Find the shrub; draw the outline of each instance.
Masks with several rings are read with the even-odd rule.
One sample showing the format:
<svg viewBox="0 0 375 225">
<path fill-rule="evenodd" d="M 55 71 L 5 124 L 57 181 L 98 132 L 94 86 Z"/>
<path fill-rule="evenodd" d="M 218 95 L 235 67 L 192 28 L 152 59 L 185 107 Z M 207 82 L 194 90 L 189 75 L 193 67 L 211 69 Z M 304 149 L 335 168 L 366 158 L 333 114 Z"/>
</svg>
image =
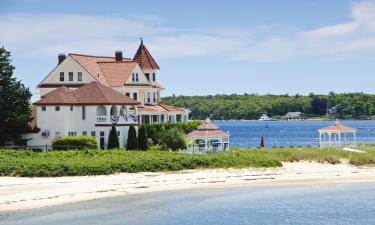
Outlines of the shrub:
<svg viewBox="0 0 375 225">
<path fill-rule="evenodd" d="M 182 131 L 176 128 L 172 128 L 162 132 L 160 135 L 160 144 L 163 150 L 169 150 L 175 151 L 186 148 L 186 144 L 185 135 Z"/>
<path fill-rule="evenodd" d="M 160 144 L 159 141 L 160 143 L 161 134 L 166 130 L 172 129 L 175 128 L 180 130 L 185 134 L 190 132 L 198 127 L 201 123 L 200 121 L 190 121 L 186 122 L 178 122 L 174 124 L 164 124 L 158 123 L 143 125 L 146 127 L 148 138 L 150 138 L 151 139 L 153 144 Z"/>
<path fill-rule="evenodd" d="M 129 128 L 127 144 L 127 149 L 132 150 L 136 150 L 138 149 L 138 145 L 137 134 L 134 126 L 132 124 Z"/>
<path fill-rule="evenodd" d="M 143 125 L 141 126 L 140 127 L 138 131 L 138 146 L 140 150 L 147 150 L 148 148 L 148 139 L 146 127 Z"/>
<path fill-rule="evenodd" d="M 115 125 L 114 127 L 113 125 L 110 131 L 108 140 L 108 144 L 107 148 L 110 149 L 119 148 L 119 140 L 118 135 L 116 129 Z"/>
<path fill-rule="evenodd" d="M 65 136 L 63 137 L 59 137 L 52 140 L 52 148 L 55 150 L 59 150 L 78 149 L 82 149 L 87 148 L 92 149 L 96 149 L 98 148 L 97 143 L 95 138 L 87 136 Z"/>
</svg>

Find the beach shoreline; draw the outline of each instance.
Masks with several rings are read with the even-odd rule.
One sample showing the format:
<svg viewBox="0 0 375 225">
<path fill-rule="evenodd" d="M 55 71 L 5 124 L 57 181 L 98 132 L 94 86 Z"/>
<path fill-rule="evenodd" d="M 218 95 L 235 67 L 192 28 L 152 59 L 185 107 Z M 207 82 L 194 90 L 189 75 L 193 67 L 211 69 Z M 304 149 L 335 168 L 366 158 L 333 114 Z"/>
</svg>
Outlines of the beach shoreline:
<svg viewBox="0 0 375 225">
<path fill-rule="evenodd" d="M 326 163 L 308 162 L 285 162 L 281 168 L 257 168 L 235 169 L 219 169 L 187 170 L 171 172 L 158 172 L 124 173 L 110 175 L 90 176 L 64 177 L 38 177 L 34 178 L 16 177 L 0 177 L 0 212 L 7 212 L 17 210 L 22 210 L 53 206 L 103 198 L 154 192 L 203 188 L 219 188 L 249 186 L 274 185 L 301 185 L 351 183 L 364 183 L 375 182 L 375 167 L 356 167 L 344 162 L 334 165 Z"/>
</svg>

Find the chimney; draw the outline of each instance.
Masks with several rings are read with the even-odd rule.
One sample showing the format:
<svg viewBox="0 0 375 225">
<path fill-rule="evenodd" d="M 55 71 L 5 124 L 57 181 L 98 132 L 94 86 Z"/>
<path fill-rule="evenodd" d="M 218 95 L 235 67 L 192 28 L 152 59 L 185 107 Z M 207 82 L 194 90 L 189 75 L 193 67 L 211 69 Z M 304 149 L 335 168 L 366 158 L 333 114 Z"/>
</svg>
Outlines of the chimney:
<svg viewBox="0 0 375 225">
<path fill-rule="evenodd" d="M 61 62 L 65 60 L 66 56 L 64 53 L 60 53 L 59 55 L 58 53 L 58 65 L 62 63 Z"/>
<path fill-rule="evenodd" d="M 115 54 L 115 60 L 118 61 L 122 61 L 123 57 L 122 55 L 122 51 L 116 51 Z"/>
</svg>

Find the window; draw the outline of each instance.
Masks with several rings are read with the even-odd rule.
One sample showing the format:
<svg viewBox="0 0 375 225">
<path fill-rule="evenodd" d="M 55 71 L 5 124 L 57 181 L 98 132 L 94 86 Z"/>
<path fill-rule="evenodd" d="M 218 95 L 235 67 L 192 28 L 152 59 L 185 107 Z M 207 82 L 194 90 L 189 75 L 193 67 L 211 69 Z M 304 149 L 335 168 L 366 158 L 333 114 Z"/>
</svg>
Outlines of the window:
<svg viewBox="0 0 375 225">
<path fill-rule="evenodd" d="M 135 82 L 135 73 L 132 73 L 132 82 Z"/>
<path fill-rule="evenodd" d="M 150 75 L 149 77 L 150 74 L 149 73 L 145 73 L 145 75 L 148 81 L 150 81 Z"/>
<path fill-rule="evenodd" d="M 61 133 L 58 131 L 55 132 L 55 137 L 57 138 L 61 136 Z"/>
<path fill-rule="evenodd" d="M 86 110 L 85 106 L 82 106 L 82 120 L 85 120 L 86 118 Z"/>
<path fill-rule="evenodd" d="M 120 131 L 117 131 L 117 135 L 120 136 Z"/>
<path fill-rule="evenodd" d="M 73 80 L 73 72 L 69 72 L 69 81 L 72 82 Z"/>
<path fill-rule="evenodd" d="M 105 132 L 104 131 L 100 131 L 100 136 L 103 137 L 105 136 Z"/>
<path fill-rule="evenodd" d="M 82 72 L 78 72 L 78 76 L 77 79 L 78 81 L 82 81 Z"/>
<path fill-rule="evenodd" d="M 96 132 L 95 131 L 91 131 L 91 137 L 95 137 L 94 138 L 96 137 Z"/>
<path fill-rule="evenodd" d="M 82 72 L 78 72 L 78 76 L 77 79 L 78 81 L 82 81 Z"/>
<path fill-rule="evenodd" d="M 124 94 L 128 97 L 130 97 L 130 93 L 128 92 Z"/>
<path fill-rule="evenodd" d="M 153 96 L 153 102 L 156 102 L 156 93 L 154 91 Z"/>
<path fill-rule="evenodd" d="M 153 75 L 153 80 L 155 83 L 156 79 L 156 74 L 155 73 L 151 74 Z"/>
<path fill-rule="evenodd" d="M 151 93 L 148 93 L 147 101 L 148 103 L 151 102 Z"/>
<path fill-rule="evenodd" d="M 139 78 L 138 73 L 132 73 L 132 82 L 138 82 L 139 80 Z"/>
<path fill-rule="evenodd" d="M 60 72 L 60 82 L 63 82 L 64 80 L 64 72 Z"/>
<path fill-rule="evenodd" d="M 41 109 L 42 111 L 46 111 L 46 106 L 42 106 Z"/>
<path fill-rule="evenodd" d="M 55 111 L 60 111 L 60 106 L 55 106 Z"/>
<path fill-rule="evenodd" d="M 77 132 L 68 132 L 68 136 L 77 136 Z"/>
<path fill-rule="evenodd" d="M 70 106 L 70 111 L 73 111 L 73 106 Z"/>
<path fill-rule="evenodd" d="M 87 136 L 87 131 L 82 131 L 82 135 L 85 136 Z"/>
<path fill-rule="evenodd" d="M 137 100 L 137 93 L 133 93 L 133 99 L 136 100 Z"/>
</svg>

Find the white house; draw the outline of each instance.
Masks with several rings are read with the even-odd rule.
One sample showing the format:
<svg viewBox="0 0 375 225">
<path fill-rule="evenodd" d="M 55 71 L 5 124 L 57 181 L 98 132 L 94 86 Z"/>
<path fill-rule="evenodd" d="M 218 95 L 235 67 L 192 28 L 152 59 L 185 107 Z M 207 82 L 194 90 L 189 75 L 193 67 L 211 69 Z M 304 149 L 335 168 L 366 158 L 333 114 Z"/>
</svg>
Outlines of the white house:
<svg viewBox="0 0 375 225">
<path fill-rule="evenodd" d="M 139 108 L 140 122 L 143 123 L 188 121 L 190 110 L 160 104 L 161 99 L 160 94 L 164 89 L 158 81 L 158 76 L 159 66 L 151 55 L 142 41 L 136 53 L 132 59 L 123 57 L 122 52 L 117 51 L 113 57 L 105 56 L 96 56 L 70 53 L 66 56 L 65 54 L 59 54 L 58 59 L 58 65 L 37 85 L 41 96 L 42 96 L 59 87 L 64 86 L 74 89 L 91 82 L 97 82 L 133 99 L 140 102 Z"/>
<path fill-rule="evenodd" d="M 40 92 L 41 99 L 35 103 L 33 110 L 33 132 L 25 135 L 29 146 L 51 145 L 53 138 L 61 136 L 89 135 L 95 137 L 100 147 L 105 149 L 111 127 L 114 123 L 118 132 L 121 148 L 126 145 L 129 126 L 141 123 L 174 123 L 179 121 L 183 122 L 189 119 L 189 110 L 172 106 L 165 105 L 160 103 L 160 92 L 164 89 L 158 82 L 157 75 L 159 67 L 145 46 L 142 41 L 133 59 L 123 57 L 121 52 L 116 52 L 114 57 L 85 55 L 79 54 L 59 54 L 57 66 L 39 83 L 38 88 Z"/>
<path fill-rule="evenodd" d="M 58 88 L 44 95 L 39 101 L 35 102 L 36 120 L 36 132 L 27 134 L 26 137 L 30 146 L 51 145 L 52 140 L 57 137 L 64 136 L 88 135 L 96 138 L 98 145 L 102 148 L 106 147 L 110 129 L 112 125 L 115 125 L 117 130 L 121 147 L 125 147 L 128 133 L 129 125 L 138 125 L 138 111 L 137 107 L 140 103 L 107 87 L 96 82 L 92 82 L 84 85 L 76 89 L 70 89 L 64 86 Z"/>
</svg>

